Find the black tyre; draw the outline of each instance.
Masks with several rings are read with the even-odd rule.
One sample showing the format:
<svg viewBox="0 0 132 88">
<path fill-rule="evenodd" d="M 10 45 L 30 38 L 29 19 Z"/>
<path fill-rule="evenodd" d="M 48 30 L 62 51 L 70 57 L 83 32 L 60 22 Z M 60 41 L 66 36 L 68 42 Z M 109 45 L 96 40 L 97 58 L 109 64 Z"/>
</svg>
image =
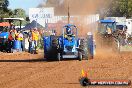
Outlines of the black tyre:
<svg viewBox="0 0 132 88">
<path fill-rule="evenodd" d="M 88 60 L 88 50 L 87 45 L 88 45 L 86 40 L 85 39 L 81 39 L 79 48 L 82 54 L 82 58 L 86 58 L 84 59 Z"/>
<path fill-rule="evenodd" d="M 53 36 L 52 34 L 51 39 L 51 43 L 52 47 L 58 47 L 58 36 Z"/>
<path fill-rule="evenodd" d="M 90 85 L 91 84 L 90 79 L 89 79 L 85 77 L 84 77 L 80 79 L 80 82 L 81 86 L 85 86 L 83 87 Z"/>
<path fill-rule="evenodd" d="M 83 57 L 82 53 L 80 51 L 78 54 L 79 61 L 81 61 Z"/>
<path fill-rule="evenodd" d="M 61 56 L 59 52 L 57 55 L 57 60 L 60 61 L 61 60 Z"/>
<path fill-rule="evenodd" d="M 50 57 L 54 60 L 52 61 L 56 60 L 60 61 L 60 54 L 58 54 L 58 47 L 59 49 L 58 45 L 59 47 L 58 40 L 58 36 L 51 35 L 51 48 L 49 52 Z"/>
<path fill-rule="evenodd" d="M 87 61 L 88 59 L 88 50 L 87 48 L 84 52 L 83 58 L 84 57 Z"/>
</svg>

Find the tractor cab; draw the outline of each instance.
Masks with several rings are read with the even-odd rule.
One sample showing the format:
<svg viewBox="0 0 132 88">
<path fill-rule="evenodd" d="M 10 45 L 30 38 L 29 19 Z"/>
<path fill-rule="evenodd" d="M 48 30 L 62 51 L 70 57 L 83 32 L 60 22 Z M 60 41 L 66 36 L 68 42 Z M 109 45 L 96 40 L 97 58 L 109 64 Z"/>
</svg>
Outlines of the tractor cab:
<svg viewBox="0 0 132 88">
<path fill-rule="evenodd" d="M 97 41 L 99 45 L 99 47 L 104 48 L 110 47 L 112 45 L 113 39 L 113 34 L 116 30 L 116 22 L 112 20 L 108 20 L 104 19 L 105 20 L 99 20 L 98 27 L 97 40 Z"/>
<path fill-rule="evenodd" d="M 65 36 L 72 37 L 73 37 L 77 36 L 76 31 L 77 31 L 77 27 L 75 25 L 67 24 L 69 25 L 65 25 L 63 28 L 63 34 L 65 34 Z"/>
<path fill-rule="evenodd" d="M 98 29 L 98 33 L 105 36 L 110 35 L 112 35 L 113 32 L 116 31 L 116 22 L 112 20 L 99 20 L 99 25 L 98 23 L 99 28 Z"/>
</svg>

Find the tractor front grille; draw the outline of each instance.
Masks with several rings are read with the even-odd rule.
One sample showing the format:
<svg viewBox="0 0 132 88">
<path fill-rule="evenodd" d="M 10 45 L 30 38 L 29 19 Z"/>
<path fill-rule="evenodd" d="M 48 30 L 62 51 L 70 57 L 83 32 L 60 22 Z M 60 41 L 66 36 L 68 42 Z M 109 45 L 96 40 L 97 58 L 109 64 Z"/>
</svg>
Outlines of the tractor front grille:
<svg viewBox="0 0 132 88">
<path fill-rule="evenodd" d="M 66 52 L 62 54 L 66 55 L 74 55 L 76 53 L 72 52 Z"/>
</svg>

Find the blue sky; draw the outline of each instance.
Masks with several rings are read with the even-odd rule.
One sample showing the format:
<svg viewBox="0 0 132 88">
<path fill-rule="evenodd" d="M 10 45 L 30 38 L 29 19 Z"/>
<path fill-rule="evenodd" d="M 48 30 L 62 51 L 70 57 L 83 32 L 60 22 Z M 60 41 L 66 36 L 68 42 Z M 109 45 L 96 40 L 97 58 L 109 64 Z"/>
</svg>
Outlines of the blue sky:
<svg viewBox="0 0 132 88">
<path fill-rule="evenodd" d="M 28 15 L 28 12 L 29 8 L 33 8 L 38 6 L 43 0 L 9 0 L 9 4 L 10 3 L 8 8 L 14 9 L 17 8 L 21 8 L 25 10 L 27 15 Z"/>
</svg>

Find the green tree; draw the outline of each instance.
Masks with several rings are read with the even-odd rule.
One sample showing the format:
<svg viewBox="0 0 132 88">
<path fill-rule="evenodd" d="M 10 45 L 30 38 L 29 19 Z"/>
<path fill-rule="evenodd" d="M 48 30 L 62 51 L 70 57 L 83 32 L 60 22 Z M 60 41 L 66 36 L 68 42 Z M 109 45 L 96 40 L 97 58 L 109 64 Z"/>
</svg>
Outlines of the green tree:
<svg viewBox="0 0 132 88">
<path fill-rule="evenodd" d="M 19 18 L 24 18 L 25 20 L 23 22 L 22 20 L 22 25 L 24 25 L 28 22 L 26 22 L 26 14 L 25 10 L 21 9 L 22 8 L 18 8 L 14 10 L 12 16 L 10 17 Z M 19 26 L 20 25 L 19 21 L 14 21 L 14 25 Z"/>
<path fill-rule="evenodd" d="M 1 0 L 0 2 L 0 6 L 3 8 L 7 8 L 9 5 L 9 1 L 7 0 Z"/>
<path fill-rule="evenodd" d="M 127 17 L 131 17 L 132 15 L 132 0 L 112 0 L 111 5 L 110 5 L 108 9 L 107 7 L 108 12 L 107 16 L 116 16 L 123 17 L 121 16 Z"/>
<path fill-rule="evenodd" d="M 7 0 L 0 0 L 0 17 L 9 17 L 11 14 L 12 13 L 10 9 L 8 9 L 9 3 L 9 1 Z"/>
<path fill-rule="evenodd" d="M 128 14 L 127 12 L 128 17 L 132 17 L 132 0 L 129 0 L 128 3 Z"/>
</svg>

